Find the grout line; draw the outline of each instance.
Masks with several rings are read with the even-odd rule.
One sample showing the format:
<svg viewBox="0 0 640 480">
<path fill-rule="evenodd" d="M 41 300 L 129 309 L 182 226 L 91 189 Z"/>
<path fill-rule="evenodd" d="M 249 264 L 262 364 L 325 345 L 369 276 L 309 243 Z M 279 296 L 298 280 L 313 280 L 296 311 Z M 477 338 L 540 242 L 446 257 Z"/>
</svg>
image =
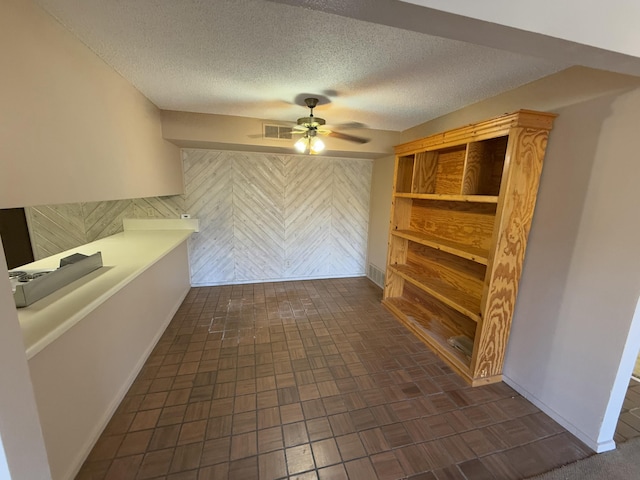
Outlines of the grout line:
<svg viewBox="0 0 640 480">
<path fill-rule="evenodd" d="M 476 391 L 465 385 L 458 385 L 450 372 L 438 370 L 439 360 L 421 344 L 378 311 L 378 303 L 366 301 L 342 282 L 294 282 L 295 289 L 283 284 L 274 288 L 253 286 L 253 292 L 246 287 L 224 289 L 220 287 L 195 289 L 163 336 L 154 355 L 154 363 L 148 366 L 146 380 L 155 381 L 157 372 L 163 365 L 167 355 L 180 356 L 180 361 L 168 364 L 181 366 L 188 352 L 217 350 L 208 358 L 217 362 L 225 360 L 225 368 L 234 371 L 235 394 L 222 398 L 215 398 L 213 391 L 208 400 L 212 404 L 223 401 L 232 403 L 230 418 L 232 431 L 227 435 L 217 428 L 211 431 L 218 438 L 230 437 L 229 448 L 225 462 L 229 463 L 234 418 L 246 412 L 235 412 L 235 402 L 240 395 L 237 389 L 254 386 L 256 423 L 254 428 L 257 442 L 260 432 L 278 426 L 283 446 L 269 452 L 282 451 L 285 456 L 285 472 L 289 467 L 286 458 L 286 448 L 332 439 L 337 443 L 337 438 L 353 434 L 362 443 L 362 433 L 395 424 L 406 425 L 416 419 L 384 417 L 366 428 L 336 436 L 329 418 L 338 414 L 350 415 L 357 410 L 368 411 L 377 419 L 377 408 L 410 401 L 415 398 L 389 393 L 382 404 L 372 395 L 357 409 L 345 395 L 359 395 L 370 390 L 380 381 L 379 389 L 390 387 L 398 389 L 406 383 L 416 383 L 428 378 L 438 392 L 422 393 L 423 398 L 449 398 L 455 407 L 443 413 L 428 410 L 420 417 L 447 419 L 449 414 L 492 404 L 499 408 L 512 396 L 524 401 L 520 395 L 508 392 L 508 387 L 486 388 L 487 396 L 464 394 Z M 300 388 L 307 385 L 317 386 L 326 381 L 336 382 L 336 391 L 326 391 L 317 398 L 299 399 L 289 405 L 298 405 L 303 414 L 302 419 L 284 424 L 281 417 L 278 425 L 260 428 L 258 421 L 260 411 L 270 407 L 258 408 L 258 396 L 264 392 L 276 393 L 282 388 L 295 388 L 300 397 Z M 530 423 L 519 420 L 530 417 L 534 420 L 539 411 L 522 414 L 522 406 L 515 402 L 508 418 L 477 426 L 471 420 L 461 423 L 451 432 L 437 438 L 419 441 L 411 434 L 411 443 L 388 448 L 387 452 L 396 452 L 406 447 L 448 438 L 459 438 L 464 443 L 462 434 L 514 421 L 520 421 L 515 427 L 527 428 Z M 553 437 L 564 437 L 567 432 L 545 429 L 543 434 L 523 444 L 515 442 L 507 447 L 473 457 L 479 460 L 501 453 L 522 448 Z M 307 437 L 306 442 L 288 447 L 285 443 L 284 426 L 301 422 Z M 309 423 L 318 419 L 328 422 L 330 436 L 314 440 L 310 438 Z M 260 363 L 273 366 L 271 374 L 258 376 L 258 356 L 262 354 L 269 354 L 272 362 Z M 318 406 L 325 410 L 325 414 L 309 419 L 305 418 L 303 405 L 311 400 L 319 404 L 309 404 L 313 410 Z M 258 392 L 258 379 L 273 377 L 273 388 Z M 344 378 L 355 382 L 357 389 L 340 390 L 337 382 Z M 241 337 L 242 325 L 252 322 L 254 335 Z M 342 397 L 343 405 L 324 403 L 333 397 Z M 223 331 L 212 332 L 216 319 L 223 322 Z M 366 450 L 357 459 L 368 458 L 371 463 L 375 454 Z M 309 359 L 313 357 L 325 361 L 315 369 Z M 260 329 L 265 329 L 267 341 L 258 343 Z M 346 371 L 349 375 L 337 377 L 333 367 Z M 198 346 L 186 342 L 187 335 L 203 345 Z M 199 321 L 199 315 L 211 317 L 209 324 Z M 140 389 L 143 399 L 150 394 L 148 387 Z M 449 390 L 462 392 L 462 396 L 452 397 Z M 332 464 L 345 466 L 355 458 Z M 240 381 L 239 368 L 248 369 Z M 238 325 L 238 337 L 233 337 L 234 325 Z M 286 387 L 278 385 L 278 378 L 285 381 Z M 488 409 L 485 414 L 495 419 L 491 412 L 495 409 Z M 317 473 L 322 469 L 316 465 L 311 471 Z M 323 284 L 328 288 L 317 289 L 313 286 Z M 282 406 L 276 401 L 279 416 Z M 416 368 L 422 369 L 423 376 L 418 375 Z M 277 341 L 279 350 L 274 351 L 273 346 Z M 462 465 L 467 459 L 450 465 Z M 207 431 L 212 417 L 207 417 Z M 256 459 L 260 456 L 256 442 Z M 224 304 L 225 313 L 217 306 Z M 188 408 L 191 397 L 183 405 Z M 314 462 L 317 454 L 311 449 Z M 386 330 L 374 330 L 380 325 Z M 401 378 L 402 370 L 408 378 Z M 176 381 L 177 373 L 171 380 Z"/>
</svg>

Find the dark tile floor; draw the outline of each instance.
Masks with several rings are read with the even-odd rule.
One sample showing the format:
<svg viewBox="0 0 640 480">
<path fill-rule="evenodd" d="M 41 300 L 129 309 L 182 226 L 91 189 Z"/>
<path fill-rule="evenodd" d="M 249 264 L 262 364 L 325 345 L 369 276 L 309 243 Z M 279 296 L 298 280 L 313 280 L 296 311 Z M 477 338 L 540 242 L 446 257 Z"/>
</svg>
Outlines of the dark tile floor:
<svg viewBox="0 0 640 480">
<path fill-rule="evenodd" d="M 416 479 L 431 480 L 522 479 L 592 454 L 587 447 L 505 384 L 470 388 L 380 305 L 381 290 L 366 278 L 358 278 L 198 288 L 193 287 L 81 469 L 77 479 L 155 479 L 180 480 L 237 479 Z"/>
<path fill-rule="evenodd" d="M 631 379 L 625 398 L 614 436 L 615 443 L 622 443 L 633 438 L 640 437 L 640 383 L 634 379 Z"/>
</svg>

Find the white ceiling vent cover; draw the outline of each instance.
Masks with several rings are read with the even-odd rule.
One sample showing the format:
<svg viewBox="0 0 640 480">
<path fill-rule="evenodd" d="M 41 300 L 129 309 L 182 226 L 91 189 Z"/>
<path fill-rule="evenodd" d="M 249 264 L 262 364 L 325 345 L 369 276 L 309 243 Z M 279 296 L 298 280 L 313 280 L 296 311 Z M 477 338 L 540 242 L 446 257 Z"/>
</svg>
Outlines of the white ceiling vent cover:
<svg viewBox="0 0 640 480">
<path fill-rule="evenodd" d="M 288 126 L 279 125 L 271 124 L 263 124 L 263 137 L 271 139 L 284 139 L 288 140 L 292 139 L 292 128 Z"/>
</svg>

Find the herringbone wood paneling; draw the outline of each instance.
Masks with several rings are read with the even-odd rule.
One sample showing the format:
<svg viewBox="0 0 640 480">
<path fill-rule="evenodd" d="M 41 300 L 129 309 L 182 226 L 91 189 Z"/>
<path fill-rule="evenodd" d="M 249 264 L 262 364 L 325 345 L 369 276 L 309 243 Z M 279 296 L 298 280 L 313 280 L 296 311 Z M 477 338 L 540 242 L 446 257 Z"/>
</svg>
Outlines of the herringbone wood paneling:
<svg viewBox="0 0 640 480">
<path fill-rule="evenodd" d="M 235 282 L 233 211 L 232 193 L 233 189 L 233 153 L 192 149 L 183 151 L 183 169 L 185 180 L 185 210 L 200 221 L 200 232 L 192 237 L 189 243 L 189 254 L 192 285 L 206 285 L 230 283 Z"/>
<path fill-rule="evenodd" d="M 88 242 L 109 236 L 122 231 L 122 219 L 131 216 L 130 211 L 132 207 L 132 200 L 117 200 L 115 201 L 92 202 L 82 204 L 83 208 L 86 237 Z"/>
<path fill-rule="evenodd" d="M 27 217 L 35 260 L 41 259 L 86 243 L 86 237 L 81 204 L 65 204 L 58 205 L 31 207 L 24 208 Z"/>
<path fill-rule="evenodd" d="M 283 278 L 283 271 L 285 256 L 284 200 L 285 168 L 282 156 L 254 153 L 250 154 L 239 154 L 234 158 L 233 191 L 235 280 L 243 282 L 248 281 L 257 281 Z"/>
<path fill-rule="evenodd" d="M 184 202 L 184 196 L 180 195 L 171 196 L 154 197 L 134 199 L 132 205 L 128 218 L 179 218 L 181 213 L 185 213 Z"/>
<path fill-rule="evenodd" d="M 334 176 L 332 201 L 331 256 L 331 269 L 334 275 L 344 275 L 365 274 L 369 213 L 370 185 L 372 170 L 372 162 L 364 161 L 343 161 L 335 160 L 334 165 Z"/>
<path fill-rule="evenodd" d="M 370 183 L 372 166 L 369 160 L 337 159 L 318 156 L 283 155 L 191 149 L 184 149 L 183 156 L 185 195 L 26 208 L 37 258 L 42 258 L 121 231 L 123 218 L 176 218 L 182 213 L 189 213 L 200 220 L 200 231 L 188 241 L 192 285 L 209 285 L 302 278 L 361 275 L 365 274 L 365 265 Z"/>
<path fill-rule="evenodd" d="M 122 200 L 46 206 L 29 207 L 25 209 L 29 222 L 29 226 L 35 259 L 40 259 L 123 231 L 122 219 L 127 218 L 177 218 L 183 211 L 183 196 L 168 196 L 127 200 Z"/>
<path fill-rule="evenodd" d="M 333 159 L 308 156 L 285 156 L 286 168 L 285 205 L 285 250 L 286 254 L 285 269 L 285 278 L 299 278 L 331 276 L 331 225 L 333 174 Z"/>
</svg>

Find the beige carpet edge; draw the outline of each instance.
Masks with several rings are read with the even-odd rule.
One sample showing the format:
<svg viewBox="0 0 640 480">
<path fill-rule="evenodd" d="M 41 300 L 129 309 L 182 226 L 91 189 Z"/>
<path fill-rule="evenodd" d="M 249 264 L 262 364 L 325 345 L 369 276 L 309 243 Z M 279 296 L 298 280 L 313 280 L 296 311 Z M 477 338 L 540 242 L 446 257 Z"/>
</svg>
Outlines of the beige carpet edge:
<svg viewBox="0 0 640 480">
<path fill-rule="evenodd" d="M 617 449 L 612 451 L 594 455 L 585 459 L 572 463 L 533 477 L 529 476 L 527 480 L 598 480 L 602 479 L 613 480 L 640 480 L 640 437 L 618 445 Z"/>
</svg>

